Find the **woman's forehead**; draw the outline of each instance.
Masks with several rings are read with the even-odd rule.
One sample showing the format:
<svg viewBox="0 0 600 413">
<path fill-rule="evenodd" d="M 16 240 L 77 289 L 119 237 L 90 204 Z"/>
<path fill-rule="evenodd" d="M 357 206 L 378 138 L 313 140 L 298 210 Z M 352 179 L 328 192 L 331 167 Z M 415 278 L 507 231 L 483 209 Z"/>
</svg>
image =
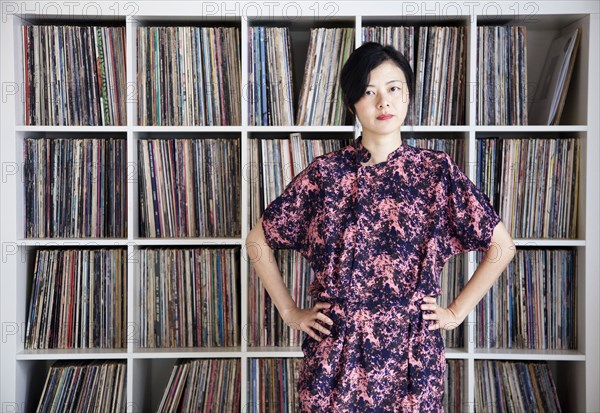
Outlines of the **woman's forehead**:
<svg viewBox="0 0 600 413">
<path fill-rule="evenodd" d="M 406 80 L 404 73 L 400 67 L 390 61 L 386 61 L 381 64 L 375 68 L 371 70 L 369 74 L 369 78 L 367 86 L 373 86 L 377 83 L 386 84 L 395 81 L 405 82 Z"/>
</svg>

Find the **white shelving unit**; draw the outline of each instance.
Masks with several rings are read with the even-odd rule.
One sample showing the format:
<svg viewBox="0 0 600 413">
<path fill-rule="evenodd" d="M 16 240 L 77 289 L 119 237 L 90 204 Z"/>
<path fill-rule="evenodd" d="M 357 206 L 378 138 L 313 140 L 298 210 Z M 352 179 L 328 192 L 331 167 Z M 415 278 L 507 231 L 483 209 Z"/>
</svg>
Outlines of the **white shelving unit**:
<svg viewBox="0 0 600 413">
<path fill-rule="evenodd" d="M 142 239 L 138 233 L 137 142 L 140 138 L 167 135 L 177 137 L 226 136 L 241 140 L 242 165 L 249 163 L 248 142 L 254 134 L 278 132 L 323 132 L 359 136 L 358 128 L 351 126 L 313 127 L 248 127 L 248 101 L 242 98 L 242 125 L 222 127 L 165 127 L 137 126 L 136 86 L 136 26 L 157 24 L 182 24 L 209 26 L 234 25 L 241 29 L 242 87 L 248 84 L 248 27 L 252 25 L 286 25 L 290 26 L 294 47 L 295 94 L 300 90 L 310 27 L 355 27 L 358 46 L 361 42 L 361 27 L 371 25 L 429 25 L 458 24 L 467 28 L 468 58 L 466 124 L 457 126 L 419 126 L 402 128 L 404 134 L 415 132 L 421 135 L 447 134 L 464 138 L 468 152 L 467 161 L 471 167 L 476 163 L 476 139 L 490 136 L 511 137 L 544 136 L 581 138 L 582 146 L 577 240 L 516 239 L 517 246 L 570 247 L 577 249 L 577 318 L 578 350 L 572 351 L 481 350 L 474 347 L 475 312 L 465 320 L 466 344 L 462 349 L 447 349 L 446 358 L 464 360 L 466 371 L 467 404 L 462 411 L 473 411 L 475 396 L 475 359 L 515 360 L 549 360 L 565 411 L 600 412 L 600 285 L 599 276 L 600 224 L 597 207 L 600 203 L 600 122 L 600 81 L 598 76 L 600 41 L 599 5 L 596 1 L 482 2 L 357 2 L 191 2 L 185 1 L 159 2 L 142 0 L 137 2 L 10 2 L 2 4 L 1 42 L 2 96 L 1 111 L 2 201 L 0 205 L 2 239 L 1 300 L 2 341 L 1 362 L 1 410 L 22 412 L 35 409 L 49 366 L 58 359 L 119 359 L 127 361 L 127 409 L 132 412 L 144 412 L 156 409 L 176 358 L 237 358 L 242 365 L 241 410 L 248 411 L 248 359 L 258 357 L 303 357 L 300 348 L 250 348 L 244 339 L 244 329 L 247 324 L 249 263 L 245 256 L 244 242 L 249 230 L 249 182 L 242 178 L 242 238 L 190 239 Z M 139 265 L 134 259 L 128 261 L 128 345 L 124 350 L 23 350 L 34 250 L 45 246 L 117 246 L 126 248 L 131 258 L 143 246 L 199 246 L 204 245 L 241 246 L 241 346 L 232 348 L 153 350 L 137 348 L 135 325 L 138 321 Z M 115 127 L 52 127 L 23 125 L 23 75 L 20 29 L 27 23 L 70 23 L 83 21 L 124 25 L 126 29 L 127 82 L 127 125 Z M 80 137 L 87 134 L 98 136 L 119 136 L 127 139 L 128 181 L 128 234 L 126 239 L 25 239 L 22 167 L 22 142 L 25 137 L 65 136 Z M 582 28 L 581 45 L 560 126 L 477 126 L 476 121 L 476 37 L 479 24 L 523 24 L 527 26 L 528 79 L 530 92 L 538 81 L 548 47 L 555 36 L 575 26 Z M 475 271 L 475 255 L 468 254 L 468 275 Z M 474 167 L 466 173 L 474 180 Z"/>
</svg>

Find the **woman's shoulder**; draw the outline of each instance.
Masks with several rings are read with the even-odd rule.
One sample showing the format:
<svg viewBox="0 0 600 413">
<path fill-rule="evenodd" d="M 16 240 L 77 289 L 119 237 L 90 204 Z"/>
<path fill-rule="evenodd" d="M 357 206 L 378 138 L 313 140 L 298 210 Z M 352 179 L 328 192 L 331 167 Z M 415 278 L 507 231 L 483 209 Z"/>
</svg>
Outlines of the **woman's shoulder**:
<svg viewBox="0 0 600 413">
<path fill-rule="evenodd" d="M 445 151 L 432 149 L 424 148 L 413 146 L 407 144 L 407 148 L 416 156 L 418 156 L 435 161 L 444 161 L 448 155 Z"/>
<path fill-rule="evenodd" d="M 336 162 L 339 162 L 336 158 L 335 151 L 333 151 L 314 157 L 306 166 L 306 167 L 297 174 L 296 177 L 302 176 L 307 178 L 316 182 L 322 182 L 323 176 L 327 174 L 327 170 L 333 167 Z"/>
<path fill-rule="evenodd" d="M 448 169 L 453 161 L 449 155 L 445 152 L 440 150 L 421 148 L 409 145 L 405 143 L 405 156 L 399 158 L 403 158 L 410 163 L 419 166 L 432 172 L 440 172 Z M 339 171 L 342 166 L 352 163 L 356 148 L 350 144 L 335 150 L 321 155 L 314 158 L 308 165 L 306 169 L 311 173 L 320 175 L 333 169 Z"/>
<path fill-rule="evenodd" d="M 411 163 L 420 167 L 420 169 L 424 169 L 432 173 L 439 173 L 445 171 L 449 168 L 452 161 L 450 157 L 446 152 L 439 150 L 423 148 L 407 145 L 407 157 Z"/>
<path fill-rule="evenodd" d="M 306 168 L 311 168 L 320 171 L 334 167 L 337 167 L 347 162 L 352 154 L 353 149 L 353 145 L 348 145 L 335 150 L 331 151 L 318 156 L 314 158 L 309 164 Z"/>
</svg>

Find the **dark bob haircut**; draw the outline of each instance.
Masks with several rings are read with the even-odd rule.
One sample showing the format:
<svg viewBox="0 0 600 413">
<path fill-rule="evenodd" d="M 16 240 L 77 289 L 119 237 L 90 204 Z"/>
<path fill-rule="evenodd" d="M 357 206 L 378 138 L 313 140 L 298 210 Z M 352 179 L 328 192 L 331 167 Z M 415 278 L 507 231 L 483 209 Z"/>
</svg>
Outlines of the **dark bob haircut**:
<svg viewBox="0 0 600 413">
<path fill-rule="evenodd" d="M 345 63 L 340 73 L 340 82 L 344 103 L 350 110 L 355 115 L 354 104 L 361 99 L 366 89 L 370 72 L 384 62 L 390 60 L 398 66 L 403 71 L 407 84 L 409 92 L 409 104 L 414 98 L 414 76 L 413 71 L 408 61 L 405 56 L 392 46 L 385 46 L 376 42 L 366 42 L 352 52 L 348 59 Z"/>
</svg>

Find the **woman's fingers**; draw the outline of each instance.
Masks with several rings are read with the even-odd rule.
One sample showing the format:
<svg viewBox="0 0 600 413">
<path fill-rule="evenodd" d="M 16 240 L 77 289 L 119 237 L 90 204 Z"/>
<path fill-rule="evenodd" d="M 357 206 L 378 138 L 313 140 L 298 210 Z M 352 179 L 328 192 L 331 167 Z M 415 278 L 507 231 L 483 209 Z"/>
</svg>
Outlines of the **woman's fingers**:
<svg viewBox="0 0 600 413">
<path fill-rule="evenodd" d="M 313 329 L 318 331 L 324 334 L 329 335 L 331 334 L 330 330 L 329 330 L 321 324 L 315 320 L 311 323 L 310 327 L 314 328 Z"/>
<path fill-rule="evenodd" d="M 435 330 L 440 328 L 440 324 L 439 322 L 436 322 L 431 324 L 428 326 L 429 331 L 430 330 Z"/>
<path fill-rule="evenodd" d="M 287 323 L 290 327 L 305 331 L 308 335 L 316 340 L 321 341 L 322 339 L 317 332 L 329 335 L 332 333 L 325 326 L 318 322 L 319 321 L 333 326 L 333 320 L 325 315 L 320 310 L 331 307 L 331 304 L 326 302 L 318 302 L 310 309 L 298 310 L 298 316 L 292 316 L 292 319 L 298 320 Z"/>
<path fill-rule="evenodd" d="M 320 312 L 317 313 L 317 318 L 320 320 L 325 322 L 330 325 L 333 325 L 333 321 L 332 319 L 328 317 L 324 314 Z"/>
<path fill-rule="evenodd" d="M 313 308 L 317 313 L 317 318 L 325 322 L 330 325 L 333 325 L 333 320 L 318 310 L 318 309 L 325 308 L 330 308 L 332 304 L 325 302 L 318 302 Z"/>
<path fill-rule="evenodd" d="M 314 305 L 313 310 L 315 314 L 316 319 L 309 325 L 305 331 L 312 337 L 320 342 L 323 339 L 313 331 L 316 330 L 324 334 L 329 335 L 332 333 L 324 326 L 317 322 L 319 320 L 332 325 L 334 321 L 318 310 L 331 307 L 331 304 L 326 302 L 319 302 Z"/>
<path fill-rule="evenodd" d="M 324 332 L 324 327 L 320 326 L 316 321 L 312 323 L 312 325 L 307 326 L 307 327 L 304 331 L 308 334 L 313 338 L 319 341 L 323 339 L 315 332 L 316 330 Z M 330 333 L 325 333 L 328 334 Z"/>
<path fill-rule="evenodd" d="M 435 313 L 432 313 L 428 314 L 423 314 L 423 318 L 426 319 L 433 320 L 438 319 L 438 315 Z"/>
<path fill-rule="evenodd" d="M 330 335 L 331 333 L 329 330 L 315 320 L 312 324 L 311 327 L 325 334 Z"/>
<path fill-rule="evenodd" d="M 304 330 L 309 336 L 318 341 L 319 341 L 323 340 L 314 332 L 310 328 L 306 328 L 308 329 Z"/>
<path fill-rule="evenodd" d="M 433 321 L 428 326 L 429 330 L 441 329 L 446 330 L 451 330 L 457 327 L 460 323 L 455 322 L 456 318 L 453 312 L 449 309 L 439 305 L 437 303 L 436 297 L 429 296 L 425 296 L 421 305 L 420 306 L 421 310 L 426 310 L 422 314 L 423 319 L 429 320 Z"/>
<path fill-rule="evenodd" d="M 423 304 L 421 304 L 421 309 L 424 310 L 434 310 L 437 308 L 436 299 L 432 297 L 427 296 L 423 298 Z"/>
<path fill-rule="evenodd" d="M 331 305 L 331 303 L 325 302 L 317 302 L 314 307 L 325 308 L 329 308 Z"/>
</svg>

